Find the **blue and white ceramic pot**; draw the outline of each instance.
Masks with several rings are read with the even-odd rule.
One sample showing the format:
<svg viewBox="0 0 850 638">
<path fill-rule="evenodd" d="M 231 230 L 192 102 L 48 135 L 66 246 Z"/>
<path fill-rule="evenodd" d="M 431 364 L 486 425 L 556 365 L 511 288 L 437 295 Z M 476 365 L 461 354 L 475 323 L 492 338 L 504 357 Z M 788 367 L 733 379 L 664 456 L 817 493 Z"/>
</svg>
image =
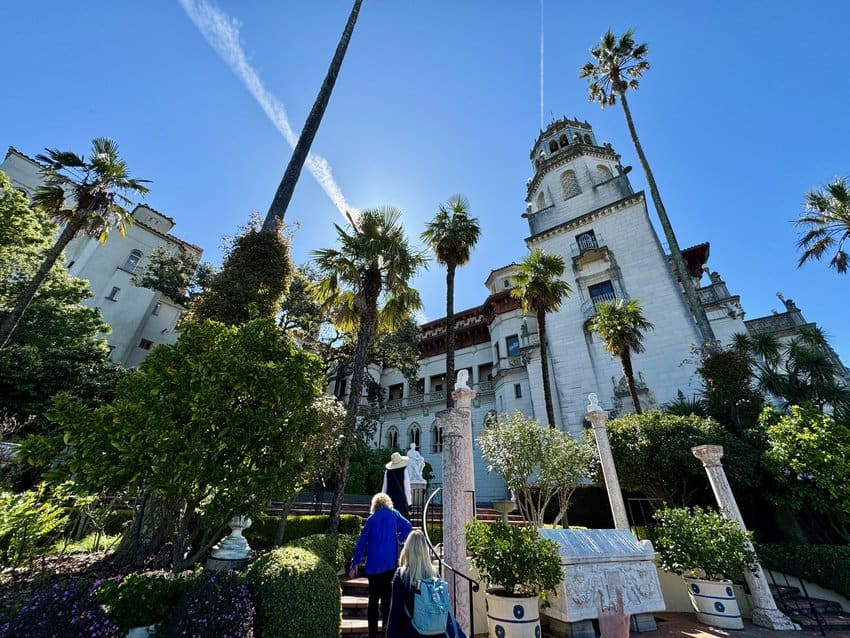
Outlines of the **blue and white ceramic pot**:
<svg viewBox="0 0 850 638">
<path fill-rule="evenodd" d="M 535 597 L 510 597 L 486 593 L 485 598 L 489 634 L 489 638 L 541 638 L 541 630 L 539 618 L 539 599 Z"/>
<path fill-rule="evenodd" d="M 727 580 L 722 581 L 683 577 L 687 588 L 689 597 L 697 616 L 697 621 L 710 626 L 726 629 L 742 629 L 744 626 L 739 606 L 734 592 L 733 583 Z"/>
</svg>

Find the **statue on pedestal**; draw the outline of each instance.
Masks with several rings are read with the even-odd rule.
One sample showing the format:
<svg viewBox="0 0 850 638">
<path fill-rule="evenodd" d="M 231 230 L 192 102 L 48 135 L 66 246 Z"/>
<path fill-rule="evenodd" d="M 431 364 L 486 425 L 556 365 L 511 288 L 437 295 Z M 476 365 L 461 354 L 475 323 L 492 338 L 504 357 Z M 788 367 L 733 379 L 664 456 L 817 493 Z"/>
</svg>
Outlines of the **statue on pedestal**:
<svg viewBox="0 0 850 638">
<path fill-rule="evenodd" d="M 426 462 L 423 456 L 417 451 L 415 442 L 411 442 L 410 445 L 407 456 L 409 458 L 410 462 L 407 468 L 410 482 L 413 483 L 424 483 L 425 481 L 423 473 Z"/>
</svg>

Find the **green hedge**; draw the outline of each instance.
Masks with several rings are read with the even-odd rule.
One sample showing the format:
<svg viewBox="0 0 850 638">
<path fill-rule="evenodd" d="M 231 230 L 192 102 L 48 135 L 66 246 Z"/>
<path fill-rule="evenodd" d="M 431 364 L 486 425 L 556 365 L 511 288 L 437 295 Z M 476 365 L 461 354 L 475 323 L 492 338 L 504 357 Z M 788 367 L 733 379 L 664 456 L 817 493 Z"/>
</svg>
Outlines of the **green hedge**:
<svg viewBox="0 0 850 638">
<path fill-rule="evenodd" d="M 273 551 L 263 556 L 250 565 L 246 575 L 246 582 L 252 594 L 256 607 L 254 627 L 257 638 L 273 638 L 279 636 L 290 638 L 328 638 L 332 636 L 339 636 L 341 624 L 341 595 L 337 573 L 330 565 L 313 553 L 297 547 L 285 547 Z"/>
<path fill-rule="evenodd" d="M 187 589 L 195 581 L 195 575 L 176 578 L 163 574 L 151 573 L 135 573 L 123 577 L 120 581 L 111 579 L 104 582 L 97 590 L 95 597 L 97 601 L 105 606 L 112 621 L 124 632 L 133 627 L 146 626 L 158 623 L 165 619 Z"/>
<path fill-rule="evenodd" d="M 288 546 L 303 548 L 314 553 L 337 570 L 347 569 L 353 555 L 358 536 L 351 534 L 316 534 L 297 539 L 289 543 Z"/>
<path fill-rule="evenodd" d="M 299 538 L 325 533 L 328 525 L 329 515 L 289 515 L 284 536 L 284 544 Z M 274 543 L 274 539 L 279 522 L 279 516 L 263 514 L 252 520 L 252 526 L 243 532 L 250 544 L 253 540 L 271 547 Z M 343 514 L 340 519 L 339 533 L 344 534 L 359 534 L 362 524 L 362 520 L 359 516 Z"/>
<path fill-rule="evenodd" d="M 762 563 L 763 567 L 800 577 L 841 594 L 850 597 L 850 546 L 784 544 L 767 544 L 757 543 L 756 549 Z"/>
</svg>

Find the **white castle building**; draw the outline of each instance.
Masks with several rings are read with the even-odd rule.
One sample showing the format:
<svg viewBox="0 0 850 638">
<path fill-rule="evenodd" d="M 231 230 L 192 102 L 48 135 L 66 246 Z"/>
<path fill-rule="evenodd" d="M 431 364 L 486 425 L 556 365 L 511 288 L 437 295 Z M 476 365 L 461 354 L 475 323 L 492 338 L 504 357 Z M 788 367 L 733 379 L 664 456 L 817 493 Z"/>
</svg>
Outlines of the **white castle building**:
<svg viewBox="0 0 850 638">
<path fill-rule="evenodd" d="M 173 255 L 179 251 L 200 257 L 203 250 L 170 234 L 174 220 L 145 205 L 138 205 L 132 212 L 134 222 L 123 239 L 115 232 L 106 244 L 101 244 L 98 239 L 82 234 L 71 241 L 65 251 L 66 266 L 71 275 L 88 281 L 92 297 L 84 301 L 86 305 L 99 308 L 105 323 L 111 326 L 111 332 L 106 336 L 112 361 L 127 367 L 138 365 L 153 346 L 163 343 L 171 344 L 177 340 L 176 325 L 185 308 L 157 291 L 135 286 L 131 282 L 134 272 L 144 267 L 146 257 L 155 249 L 164 247 Z M 31 199 L 36 190 L 44 183 L 39 162 L 10 147 L 0 169 L 6 173 L 12 184 Z"/>
<path fill-rule="evenodd" d="M 614 415 L 631 412 L 631 400 L 619 363 L 586 328 L 598 301 L 637 298 L 654 329 L 645 333 L 645 352 L 632 356 L 642 407 L 659 407 L 683 394 L 690 398 L 702 388 L 692 347 L 700 342 L 699 333 L 669 259 L 651 223 L 644 193 L 634 191 L 619 156 L 609 144 L 599 144 L 589 123 L 565 119 L 551 123 L 539 136 L 531 152 L 533 176 L 527 183 L 527 246 L 563 256 L 568 266 L 563 278 L 574 291 L 557 312 L 547 315 L 551 385 L 557 426 L 579 437 L 583 428 L 587 394 L 597 392 L 600 403 Z M 535 316 L 524 316 L 520 304 L 509 295 L 518 265 L 514 263 L 494 269 L 486 280 L 487 296 L 481 306 L 456 313 L 456 370 L 468 369 L 470 385 L 477 393 L 472 412 L 473 438 L 477 437 L 489 416 L 520 411 L 529 416 L 545 419 L 538 333 Z M 442 480 L 442 434 L 433 415 L 445 407 L 445 318 L 421 325 L 419 380 L 412 385 L 396 370 L 383 370 L 377 375 L 388 399 L 375 446 L 407 448 L 414 442 Z M 726 344 L 734 333 L 771 331 L 785 338 L 806 322 L 792 301 L 784 301 L 788 312 L 745 322 L 739 296 L 731 295 L 716 271 L 700 286 L 710 247 L 706 243 L 682 251 L 717 340 Z M 494 473 L 489 473 L 475 444 L 475 483 L 477 500 L 484 501 L 506 497 L 504 482 Z"/>
</svg>

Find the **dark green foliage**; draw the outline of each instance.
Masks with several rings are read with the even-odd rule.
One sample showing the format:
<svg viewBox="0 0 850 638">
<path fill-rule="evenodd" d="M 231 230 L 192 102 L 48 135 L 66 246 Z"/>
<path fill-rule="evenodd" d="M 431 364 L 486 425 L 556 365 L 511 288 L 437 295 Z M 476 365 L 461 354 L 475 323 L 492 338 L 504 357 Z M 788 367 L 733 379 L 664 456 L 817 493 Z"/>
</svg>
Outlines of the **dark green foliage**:
<svg viewBox="0 0 850 638">
<path fill-rule="evenodd" d="M 466 526 L 467 548 L 472 556 L 471 560 L 487 584 L 510 594 L 525 596 L 539 596 L 545 605 L 549 594 L 562 581 L 564 573 L 556 541 L 542 538 L 535 527 L 511 525 L 500 522 L 489 523 L 473 520 Z"/>
<path fill-rule="evenodd" d="M 337 570 L 343 570 L 348 567 L 352 558 L 357 540 L 357 536 L 349 534 L 315 534 L 291 541 L 288 546 L 301 548 L 314 553 Z"/>
<path fill-rule="evenodd" d="M 769 544 L 756 544 L 756 550 L 764 567 L 790 575 L 800 577 L 850 598 L 850 547 L 833 545 Z"/>
<path fill-rule="evenodd" d="M 187 637 L 192 638 L 253 638 L 253 622 L 255 610 L 248 588 L 237 574 L 231 571 L 205 571 L 199 575 L 186 591 L 168 618 L 157 631 L 157 635 L 167 638 Z"/>
<path fill-rule="evenodd" d="M 192 584 L 195 577 L 173 577 L 160 573 L 135 573 L 105 581 L 97 588 L 95 599 L 107 609 L 111 620 L 125 633 L 131 628 L 156 624 L 165 619 L 178 602 L 183 594 Z"/>
<path fill-rule="evenodd" d="M 765 399 L 752 387 L 752 371 L 750 358 L 746 353 L 736 349 L 727 350 L 711 350 L 701 361 L 698 371 L 704 382 L 704 403 L 707 413 L 731 431 L 739 435 L 755 424 Z"/>
<path fill-rule="evenodd" d="M 107 515 L 104 526 L 104 532 L 109 535 L 113 535 L 122 533 L 133 518 L 133 511 L 129 509 L 117 509 L 112 511 Z"/>
<path fill-rule="evenodd" d="M 280 231 L 262 233 L 253 223 L 237 238 L 225 257 L 221 270 L 211 277 L 207 289 L 192 302 L 187 321 L 200 321 L 211 319 L 233 326 L 243 324 L 253 319 L 274 316 L 280 310 L 281 302 L 288 289 L 293 268 L 289 253 L 289 244 Z"/>
<path fill-rule="evenodd" d="M 372 495 L 381 490 L 386 463 L 393 451 L 380 448 L 371 448 L 359 440 L 351 456 L 351 462 L 346 490 L 349 494 Z"/>
<path fill-rule="evenodd" d="M 660 564 L 663 569 L 682 575 L 695 575 L 715 580 L 739 580 L 747 570 L 756 571 L 757 559 L 748 542 L 752 533 L 742 530 L 737 522 L 724 518 L 715 510 L 696 508 L 663 509 L 656 512 L 655 546 L 660 558 Z"/>
<path fill-rule="evenodd" d="M 676 505 L 688 505 L 699 493 L 709 489 L 702 464 L 691 453 L 691 447 L 706 444 L 720 444 L 725 448 L 724 465 L 733 487 L 745 489 L 758 485 L 758 456 L 756 451 L 735 437 L 714 420 L 692 416 L 676 416 L 652 409 L 639 415 L 634 414 L 612 420 L 607 425 L 610 443 L 622 487 Z"/>
<path fill-rule="evenodd" d="M 305 537 L 323 533 L 328 526 L 329 515 L 290 515 L 287 520 L 284 542 L 288 542 Z M 266 514 L 261 514 L 253 518 L 252 526 L 243 532 L 250 543 L 256 541 L 270 546 L 274 545 L 275 534 L 279 521 L 279 517 Z M 362 520 L 359 516 L 347 514 L 340 517 L 340 534 L 359 534 L 362 524 Z"/>
<path fill-rule="evenodd" d="M 42 486 L 39 490 L 19 493 L 0 492 L 0 568 L 19 566 L 39 553 L 43 553 L 58 536 L 68 519 L 62 508 L 53 503 Z"/>
<path fill-rule="evenodd" d="M 211 266 L 207 264 L 199 264 L 197 254 L 182 251 L 175 255 L 170 253 L 168 249 L 162 247 L 153 250 L 148 256 L 147 264 L 143 270 L 133 276 L 132 281 L 134 285 L 158 291 L 178 304 L 185 305 L 204 290 L 213 274 Z"/>
<path fill-rule="evenodd" d="M 280 635 L 292 638 L 328 638 L 339 635 L 341 622 L 341 596 L 338 577 L 335 570 L 312 552 L 291 546 L 271 551 L 250 565 L 246 575 L 246 581 L 256 604 L 255 630 L 258 638 L 275 638 Z"/>
</svg>

